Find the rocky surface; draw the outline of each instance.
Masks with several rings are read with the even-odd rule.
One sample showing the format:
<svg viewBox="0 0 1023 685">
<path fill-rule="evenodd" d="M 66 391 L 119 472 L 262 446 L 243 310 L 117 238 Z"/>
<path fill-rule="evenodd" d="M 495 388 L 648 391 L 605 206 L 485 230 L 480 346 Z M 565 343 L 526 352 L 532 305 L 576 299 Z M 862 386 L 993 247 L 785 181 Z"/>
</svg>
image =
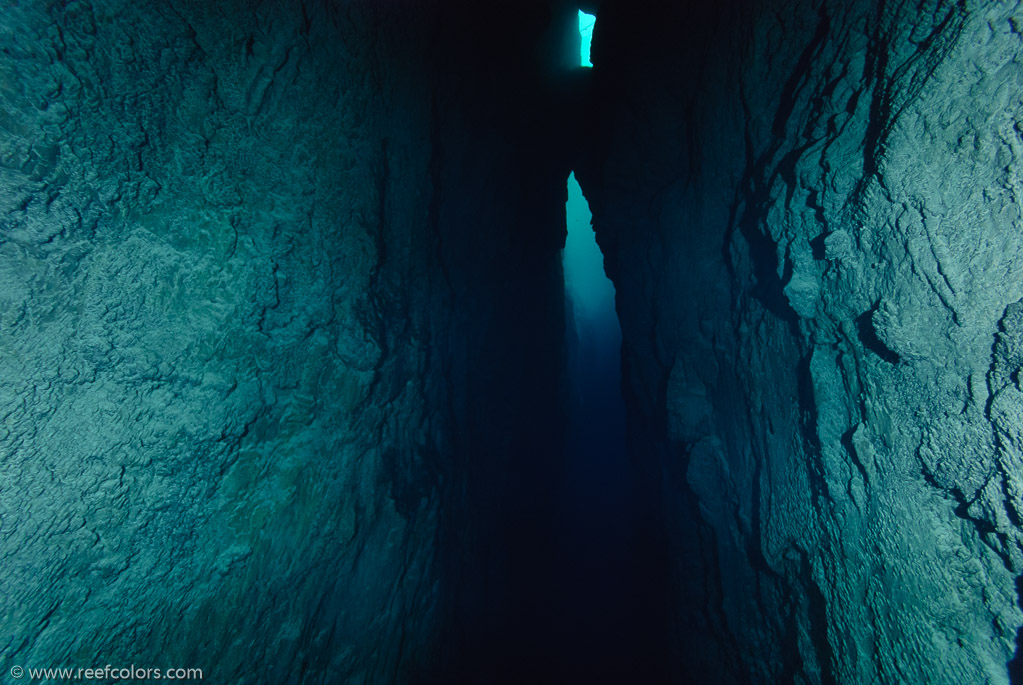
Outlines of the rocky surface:
<svg viewBox="0 0 1023 685">
<path fill-rule="evenodd" d="M 713 682 L 1008 682 L 1021 614 L 1015 580 L 1023 570 L 1020 527 L 1023 490 L 1023 395 L 1019 381 L 1023 260 L 1021 205 L 1023 11 L 1017 3 L 861 2 L 727 3 L 721 6 L 605 1 L 599 13 L 594 45 L 593 150 L 578 170 L 615 282 L 625 341 L 626 385 L 636 444 L 657 459 L 646 475 L 670 528 L 678 582 L 677 675 Z"/>
<path fill-rule="evenodd" d="M 550 528 L 564 484 L 564 317 L 560 266 L 566 174 L 573 167 L 585 191 L 617 291 L 632 456 L 641 474 L 638 542 L 651 577 L 631 579 L 637 607 L 659 603 L 673 619 L 669 662 L 677 682 L 1008 682 L 1016 676 L 1023 503 L 1023 233 L 1020 229 L 1023 11 L 1014 3 L 794 2 L 712 3 L 606 0 L 599 6 L 591 73 L 558 74 L 579 49 L 569 38 L 577 7 L 536 0 L 482 10 L 476 2 L 6 1 L 0 14 L 0 379 L 0 667 L 124 665 L 194 667 L 216 682 L 541 682 L 580 673 L 563 656 L 593 654 L 565 612 L 569 564 Z M 657 555 L 668 545 L 672 588 Z"/>
<path fill-rule="evenodd" d="M 0 441 L 3 667 L 120 665 L 197 667 L 216 682 L 375 682 L 393 677 L 404 653 L 423 658 L 421 625 L 434 621 L 435 583 L 430 567 L 437 505 L 428 485 L 414 497 L 400 487 L 402 462 L 432 449 L 443 426 L 423 405 L 437 379 L 412 373 L 427 357 L 415 340 L 426 321 L 423 292 L 408 284 L 421 278 L 409 226 L 425 209 L 429 196 L 411 193 L 429 163 L 427 98 L 392 78 L 402 56 L 396 41 L 373 46 L 367 31 L 379 17 L 286 3 L 248 7 L 248 3 L 4 3 L 0 63 L 0 227 L 0 411 L 4 416 Z"/>
<path fill-rule="evenodd" d="M 114 665 L 199 668 L 214 682 L 404 682 L 463 667 L 462 647 L 494 611 L 479 593 L 505 592 L 504 607 L 521 598 L 513 583 L 494 577 L 528 543 L 492 535 L 512 525 L 501 511 L 529 518 L 532 505 L 501 508 L 514 498 L 512 456 L 526 444 L 511 427 L 554 421 L 562 324 L 558 246 L 562 185 L 538 194 L 519 162 L 546 144 L 526 126 L 486 118 L 502 111 L 488 68 L 521 60 L 493 23 L 485 41 L 455 30 L 450 18 L 419 3 L 14 1 L 0 9 L 0 557 L 0 668 Z M 551 17 L 538 13 L 539 22 L 503 25 L 517 47 L 532 46 Z M 484 104 L 471 112 L 469 92 Z"/>
</svg>

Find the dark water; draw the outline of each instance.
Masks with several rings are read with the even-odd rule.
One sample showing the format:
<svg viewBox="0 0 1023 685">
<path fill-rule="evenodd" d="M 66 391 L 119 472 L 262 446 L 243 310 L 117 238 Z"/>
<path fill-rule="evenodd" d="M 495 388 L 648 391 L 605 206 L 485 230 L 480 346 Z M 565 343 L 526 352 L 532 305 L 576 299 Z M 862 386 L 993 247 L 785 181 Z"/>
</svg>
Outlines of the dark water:
<svg viewBox="0 0 1023 685">
<path fill-rule="evenodd" d="M 621 334 L 614 306 L 614 289 L 603 273 L 602 259 L 589 227 L 589 213 L 580 191 L 570 186 L 568 210 L 569 232 L 565 261 L 567 290 L 573 315 L 569 317 L 568 356 L 571 390 L 563 469 L 553 530 L 555 571 L 551 621 L 552 643 L 560 646 L 555 665 L 562 682 L 662 682 L 664 627 L 661 620 L 663 600 L 659 592 L 665 581 L 655 552 L 644 533 L 633 470 L 626 451 L 626 413 L 621 390 Z"/>
<path fill-rule="evenodd" d="M 665 683 L 669 582 L 661 539 L 652 528 L 641 497 L 627 449 L 626 412 L 621 389 L 621 335 L 614 303 L 614 288 L 603 272 L 603 257 L 593 238 L 589 212 L 578 186 L 570 187 L 568 213 L 570 233 L 564 256 L 567 306 L 566 357 L 569 391 L 556 436 L 546 434 L 543 425 L 523 425 L 513 444 L 518 452 L 499 489 L 500 499 L 488 503 L 495 520 L 486 524 L 494 554 L 484 565 L 487 579 L 480 596 L 484 606 L 469 607 L 468 616 L 482 612 L 462 637 L 467 653 L 457 655 L 459 674 L 441 682 L 541 684 Z"/>
</svg>

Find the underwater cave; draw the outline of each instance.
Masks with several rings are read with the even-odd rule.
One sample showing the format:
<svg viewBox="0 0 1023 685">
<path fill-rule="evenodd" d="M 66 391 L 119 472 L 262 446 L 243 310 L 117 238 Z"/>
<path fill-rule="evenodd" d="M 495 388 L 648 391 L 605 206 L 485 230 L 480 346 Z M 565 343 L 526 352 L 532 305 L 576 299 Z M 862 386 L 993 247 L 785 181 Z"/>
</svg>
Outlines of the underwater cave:
<svg viewBox="0 0 1023 685">
<path fill-rule="evenodd" d="M 497 684 L 1023 683 L 1023 383 L 1023 10 L 1017 2 L 534 0 L 490 5 L 462 0 L 62 0 L 7 0 L 0 9 L 0 680 L 180 680 L 222 683 Z"/>
</svg>

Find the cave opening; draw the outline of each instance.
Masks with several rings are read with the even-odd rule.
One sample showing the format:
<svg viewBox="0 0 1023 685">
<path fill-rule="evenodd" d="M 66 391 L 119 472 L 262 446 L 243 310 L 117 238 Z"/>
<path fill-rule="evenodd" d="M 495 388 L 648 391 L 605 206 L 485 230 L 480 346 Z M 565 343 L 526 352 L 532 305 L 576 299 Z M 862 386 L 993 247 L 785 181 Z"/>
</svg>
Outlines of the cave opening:
<svg viewBox="0 0 1023 685">
<path fill-rule="evenodd" d="M 621 331 L 615 307 L 615 287 L 605 273 L 604 258 L 591 225 L 592 218 L 587 201 L 573 172 L 569 175 L 566 208 L 567 237 L 563 254 L 567 315 L 566 337 L 569 343 L 570 383 L 572 387 L 570 421 L 574 424 L 586 416 L 593 429 L 587 432 L 587 439 L 600 437 L 604 449 L 624 454 L 624 418 L 625 410 L 620 391 L 620 359 Z M 584 436 L 571 436 L 580 439 Z"/>
<path fill-rule="evenodd" d="M 578 30 L 581 38 L 580 47 L 580 66 L 587 67 L 592 67 L 591 54 L 591 49 L 592 37 L 596 21 L 596 16 L 580 10 L 578 12 Z"/>
<path fill-rule="evenodd" d="M 621 609 L 612 605 L 630 586 L 623 574 L 628 556 L 628 484 L 631 476 L 625 448 L 625 409 L 621 392 L 620 360 L 621 332 L 615 309 L 615 288 L 605 273 L 603 255 L 597 243 L 588 205 L 573 172 L 569 177 L 566 210 L 567 236 L 563 256 L 566 296 L 566 336 L 569 392 L 564 463 L 564 487 L 559 499 L 562 548 L 572 554 L 581 576 L 572 586 L 590 597 L 582 597 L 573 609 L 577 616 L 586 616 L 585 625 L 598 626 L 602 616 L 613 615 Z"/>
<path fill-rule="evenodd" d="M 588 203 L 573 171 L 567 179 L 566 240 L 562 256 L 565 290 L 565 337 L 568 386 L 564 446 L 553 524 L 557 596 L 553 633 L 565 682 L 626 682 L 639 678 L 648 683 L 662 682 L 656 635 L 663 632 L 657 609 L 645 602 L 642 588 L 651 585 L 658 575 L 648 551 L 640 543 L 637 494 L 634 469 L 627 452 L 626 411 L 621 384 L 621 331 L 616 309 L 614 285 L 605 272 L 604 257 L 596 238 Z"/>
</svg>

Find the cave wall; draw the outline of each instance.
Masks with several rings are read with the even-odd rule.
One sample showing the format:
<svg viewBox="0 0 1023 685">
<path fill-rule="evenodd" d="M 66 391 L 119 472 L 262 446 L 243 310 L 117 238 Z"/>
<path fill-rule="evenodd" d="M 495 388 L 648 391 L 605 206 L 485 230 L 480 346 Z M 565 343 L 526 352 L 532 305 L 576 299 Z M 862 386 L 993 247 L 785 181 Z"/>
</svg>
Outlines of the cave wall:
<svg viewBox="0 0 1023 685">
<path fill-rule="evenodd" d="M 498 70 L 528 93 L 527 72 L 547 56 L 530 52 L 553 21 L 545 2 L 528 3 L 522 20 L 458 13 L 458 3 L 366 2 L 96 2 L 5 2 L 0 19 L 0 494 L 0 667 L 113 665 L 200 667 L 216 682 L 407 682 L 461 669 L 459 648 L 485 620 L 483 595 L 517 593 L 498 577 L 502 559 L 523 553 L 528 542 L 498 538 L 500 507 L 515 496 L 506 470 L 523 443 L 513 436 L 556 402 L 561 313 L 557 225 L 546 224 L 562 197 L 535 193 L 537 179 L 524 169 L 550 141 L 487 116 L 519 116 L 500 108 Z M 473 85 L 483 110 L 464 111 Z"/>
<path fill-rule="evenodd" d="M 789 2 L 700 4 L 604 1 L 594 37 L 594 85 L 588 111 L 591 147 L 577 168 L 617 290 L 633 445 L 664 518 L 675 561 L 675 675 L 715 682 L 1008 682 L 1021 615 L 1014 581 L 1021 571 L 1020 516 L 1023 476 L 1019 358 L 1023 260 L 1021 221 L 1021 9 L 1017 3 Z"/>
<path fill-rule="evenodd" d="M 423 398 L 437 395 L 416 337 L 430 318 L 425 238 L 410 230 L 429 202 L 419 187 L 429 163 L 428 104 L 399 43 L 416 35 L 373 35 L 385 18 L 355 6 L 341 10 L 295 3 L 141 3 L 135 2 L 8 3 L 3 9 L 2 100 L 2 351 L 2 599 L 4 667 L 115 664 L 199 667 L 212 679 L 293 682 L 305 671 L 357 682 L 390 678 L 403 650 L 424 649 L 417 625 L 434 621 L 435 581 L 430 570 L 437 501 L 411 502 L 391 490 L 397 460 L 431 448 L 445 424 L 428 413 Z"/>
</svg>

